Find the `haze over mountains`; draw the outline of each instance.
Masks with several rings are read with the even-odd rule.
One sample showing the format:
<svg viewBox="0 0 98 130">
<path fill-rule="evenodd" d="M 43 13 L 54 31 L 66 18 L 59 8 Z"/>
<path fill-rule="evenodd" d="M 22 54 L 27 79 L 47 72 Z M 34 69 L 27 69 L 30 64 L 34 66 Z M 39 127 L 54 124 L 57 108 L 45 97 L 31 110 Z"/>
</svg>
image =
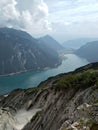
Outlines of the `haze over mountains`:
<svg viewBox="0 0 98 130">
<path fill-rule="evenodd" d="M 64 48 L 61 44 L 60 44 L 54 39 L 50 36 L 48 35 L 45 36 L 38 39 L 38 42 L 41 47 L 46 47 L 43 49 L 47 49 L 45 48 L 50 49 L 51 49 L 55 51 L 59 52 L 65 49 Z"/>
<path fill-rule="evenodd" d="M 55 50 L 51 48 L 44 47 L 45 42 L 45 36 L 44 39 L 44 45 L 42 40 L 36 39 L 29 35 L 28 33 L 18 30 L 6 28 L 0 28 L 0 75 L 5 74 L 15 73 L 18 72 L 32 70 L 36 70 L 43 69 L 47 67 L 54 67 L 61 63 L 61 59 L 60 59 L 58 54 L 56 50 L 56 48 Z M 53 40 L 53 42 L 56 40 L 54 40 L 50 37 L 52 43 Z M 56 41 L 55 43 L 55 47 L 56 47 Z M 40 44 L 39 46 L 39 42 L 40 40 Z M 57 47 L 58 49 L 58 45 L 57 43 Z M 47 36 L 46 39 L 47 41 Z M 43 47 L 41 47 L 42 45 Z"/>
<path fill-rule="evenodd" d="M 92 41 L 94 42 L 90 42 L 86 44 L 80 48 L 76 51 L 75 50 L 75 54 L 77 54 L 77 55 L 82 57 L 86 59 L 90 62 L 97 62 L 98 60 L 98 41 Z"/>
<path fill-rule="evenodd" d="M 65 48 L 75 49 L 75 50 L 80 48 L 82 46 L 89 42 L 93 41 L 98 40 L 98 38 L 79 38 L 75 39 L 66 41 L 62 44 Z"/>
</svg>

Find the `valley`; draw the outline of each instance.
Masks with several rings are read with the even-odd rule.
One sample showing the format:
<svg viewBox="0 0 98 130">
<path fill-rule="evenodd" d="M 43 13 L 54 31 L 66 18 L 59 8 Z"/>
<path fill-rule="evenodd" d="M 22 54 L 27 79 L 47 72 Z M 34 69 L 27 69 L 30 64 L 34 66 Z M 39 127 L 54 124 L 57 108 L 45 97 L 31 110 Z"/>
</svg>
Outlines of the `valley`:
<svg viewBox="0 0 98 130">
<path fill-rule="evenodd" d="M 58 74 L 67 72 L 72 71 L 81 66 L 83 66 L 89 63 L 88 61 L 73 54 L 66 54 L 68 55 L 64 55 L 68 58 L 64 60 L 63 60 L 61 65 L 58 66 L 58 67 L 46 70 L 40 71 L 32 71 L 24 73 L 13 75 L 0 77 L 0 94 L 4 94 L 13 90 L 13 89 L 22 88 L 29 88 L 37 86 L 38 84 L 50 77 L 54 76 Z"/>
</svg>

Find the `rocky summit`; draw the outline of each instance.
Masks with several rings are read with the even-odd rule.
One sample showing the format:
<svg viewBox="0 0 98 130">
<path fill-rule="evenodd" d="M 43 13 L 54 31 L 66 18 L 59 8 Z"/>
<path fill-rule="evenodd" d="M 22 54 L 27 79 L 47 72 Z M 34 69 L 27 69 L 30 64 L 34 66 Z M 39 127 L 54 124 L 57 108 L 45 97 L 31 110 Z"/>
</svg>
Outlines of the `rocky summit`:
<svg viewBox="0 0 98 130">
<path fill-rule="evenodd" d="M 54 77 L 52 77 L 41 83 L 38 87 L 34 88 L 26 89 L 18 89 L 13 91 L 8 94 L 0 96 L 0 130 L 98 130 L 98 63 L 93 63 L 80 68 L 75 70 L 75 71 L 64 74 L 61 74 Z"/>
</svg>

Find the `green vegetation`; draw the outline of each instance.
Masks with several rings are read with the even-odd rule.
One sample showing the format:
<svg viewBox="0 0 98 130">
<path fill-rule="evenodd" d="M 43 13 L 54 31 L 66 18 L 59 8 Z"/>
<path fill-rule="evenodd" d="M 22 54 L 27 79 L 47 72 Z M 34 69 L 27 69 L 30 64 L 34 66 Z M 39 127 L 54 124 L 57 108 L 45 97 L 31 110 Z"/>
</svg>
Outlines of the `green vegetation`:
<svg viewBox="0 0 98 130">
<path fill-rule="evenodd" d="M 94 125 L 94 121 L 90 120 L 89 120 L 85 123 L 88 125 L 93 126 Z"/>
<path fill-rule="evenodd" d="M 98 130 L 98 124 L 93 124 L 90 130 Z"/>
<path fill-rule="evenodd" d="M 98 125 L 95 124 L 93 120 L 88 120 L 80 119 L 79 123 L 80 123 L 81 128 L 83 128 L 83 126 L 89 126 L 91 129 L 90 130 L 96 130 L 96 129 L 92 129 L 93 128 L 94 128 L 96 125 L 98 130 Z"/>
<path fill-rule="evenodd" d="M 47 87 L 41 86 L 43 87 L 38 87 L 30 88 L 25 90 L 25 94 L 29 95 L 39 91 L 39 90 L 43 91 L 47 89 Z"/>
<path fill-rule="evenodd" d="M 42 111 L 38 111 L 33 117 L 31 120 L 31 123 L 33 121 L 37 118 L 42 114 Z"/>
<path fill-rule="evenodd" d="M 36 92 L 38 92 L 39 89 L 36 87 L 32 88 L 30 88 L 26 90 L 25 89 L 25 94 L 29 95 L 32 94 Z"/>
<path fill-rule="evenodd" d="M 96 84 L 98 84 L 98 72 L 96 71 L 94 72 L 90 71 L 86 71 L 82 73 L 73 74 L 69 74 L 65 76 L 59 80 L 57 82 L 55 85 L 55 87 L 54 87 L 56 91 L 67 89 L 72 88 L 78 88 L 85 89 L 89 87 L 94 86 Z"/>
</svg>

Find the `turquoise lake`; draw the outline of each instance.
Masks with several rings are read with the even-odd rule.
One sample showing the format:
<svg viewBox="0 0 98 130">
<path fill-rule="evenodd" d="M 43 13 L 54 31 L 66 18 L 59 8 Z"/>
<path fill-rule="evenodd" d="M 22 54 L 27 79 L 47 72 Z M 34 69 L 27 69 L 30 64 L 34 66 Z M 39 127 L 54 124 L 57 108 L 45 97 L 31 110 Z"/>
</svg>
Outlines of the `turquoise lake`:
<svg viewBox="0 0 98 130">
<path fill-rule="evenodd" d="M 3 94 L 10 92 L 12 90 L 19 88 L 28 88 L 35 87 L 42 81 L 43 81 L 52 76 L 54 76 L 58 74 L 67 72 L 72 71 L 81 66 L 83 66 L 89 63 L 86 59 L 81 58 L 73 54 L 66 54 L 65 56 L 68 58 L 65 60 L 63 60 L 62 64 L 56 68 L 51 69 L 42 71 L 33 71 L 19 74 L 11 76 L 1 77 L 0 78 L 0 95 Z"/>
</svg>

